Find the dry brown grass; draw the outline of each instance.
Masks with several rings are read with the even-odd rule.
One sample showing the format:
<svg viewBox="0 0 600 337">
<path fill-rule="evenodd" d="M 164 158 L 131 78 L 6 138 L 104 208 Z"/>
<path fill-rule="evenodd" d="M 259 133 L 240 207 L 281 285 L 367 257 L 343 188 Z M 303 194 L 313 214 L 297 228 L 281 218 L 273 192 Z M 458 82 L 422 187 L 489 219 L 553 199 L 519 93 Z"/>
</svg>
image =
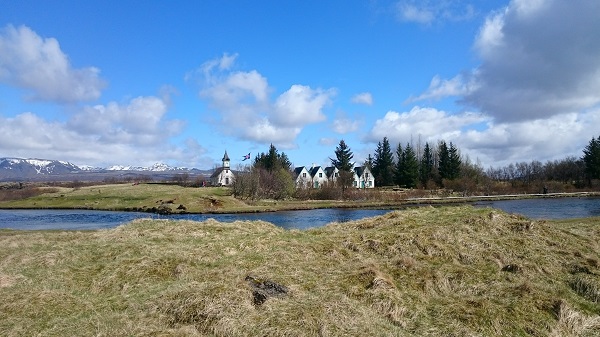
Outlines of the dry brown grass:
<svg viewBox="0 0 600 337">
<path fill-rule="evenodd" d="M 427 208 L 392 212 L 383 216 L 304 231 L 286 231 L 264 222 L 221 223 L 211 220 L 205 222 L 140 220 L 109 230 L 89 232 L 32 232 L 0 231 L 0 336 L 76 336 L 387 336 L 600 336 L 600 305 L 597 299 L 600 270 L 598 266 L 600 229 L 597 219 L 556 222 L 538 222 L 492 210 L 467 207 Z M 248 274 L 286 287 L 285 295 L 268 297 L 261 305 L 254 302 Z"/>
</svg>

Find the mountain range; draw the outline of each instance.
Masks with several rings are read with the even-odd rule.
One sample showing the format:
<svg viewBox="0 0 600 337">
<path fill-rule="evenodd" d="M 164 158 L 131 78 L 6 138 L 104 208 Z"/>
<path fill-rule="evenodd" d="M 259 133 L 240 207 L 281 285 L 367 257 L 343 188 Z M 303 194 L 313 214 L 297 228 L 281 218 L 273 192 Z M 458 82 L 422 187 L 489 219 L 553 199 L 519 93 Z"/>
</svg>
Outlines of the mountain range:
<svg viewBox="0 0 600 337">
<path fill-rule="evenodd" d="M 105 168 L 101 168 L 89 166 L 78 166 L 66 161 L 43 159 L 0 158 L 0 181 L 67 181 L 71 180 L 92 181 L 99 181 L 113 178 L 117 179 L 127 177 L 143 176 L 154 179 L 163 179 L 178 174 L 187 173 L 192 176 L 209 176 L 212 170 L 203 170 L 173 167 L 163 163 L 157 163 L 149 167 L 135 166 L 112 166 Z"/>
</svg>

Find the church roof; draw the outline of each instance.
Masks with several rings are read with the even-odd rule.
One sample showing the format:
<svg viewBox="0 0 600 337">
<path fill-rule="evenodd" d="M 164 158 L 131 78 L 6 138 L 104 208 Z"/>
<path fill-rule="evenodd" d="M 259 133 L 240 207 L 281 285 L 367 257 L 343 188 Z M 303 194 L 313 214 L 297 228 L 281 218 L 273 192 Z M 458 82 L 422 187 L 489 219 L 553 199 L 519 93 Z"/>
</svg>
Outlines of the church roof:
<svg viewBox="0 0 600 337">
<path fill-rule="evenodd" d="M 230 159 L 227 153 L 227 151 L 225 151 L 224 156 L 222 160 L 223 161 L 230 161 Z"/>
</svg>

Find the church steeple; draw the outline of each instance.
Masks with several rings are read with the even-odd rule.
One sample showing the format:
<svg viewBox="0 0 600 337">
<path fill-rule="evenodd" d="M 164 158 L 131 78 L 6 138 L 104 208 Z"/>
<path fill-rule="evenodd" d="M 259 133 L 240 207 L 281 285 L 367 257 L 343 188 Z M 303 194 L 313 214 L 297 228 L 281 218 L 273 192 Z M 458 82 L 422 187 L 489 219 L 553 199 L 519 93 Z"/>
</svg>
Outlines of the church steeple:
<svg viewBox="0 0 600 337">
<path fill-rule="evenodd" d="M 222 158 L 223 168 L 229 168 L 230 166 L 230 159 L 226 151 L 225 150 L 224 157 Z"/>
</svg>

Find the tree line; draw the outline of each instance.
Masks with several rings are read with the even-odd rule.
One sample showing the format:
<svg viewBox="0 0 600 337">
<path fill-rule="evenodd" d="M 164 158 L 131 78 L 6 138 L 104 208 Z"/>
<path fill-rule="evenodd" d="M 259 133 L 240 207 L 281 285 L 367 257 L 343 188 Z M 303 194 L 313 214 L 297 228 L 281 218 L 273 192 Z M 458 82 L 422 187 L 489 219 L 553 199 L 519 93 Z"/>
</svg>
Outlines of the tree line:
<svg viewBox="0 0 600 337">
<path fill-rule="evenodd" d="M 388 137 L 384 137 L 382 141 L 378 142 L 374 155 L 368 157 L 365 164 L 370 167 L 375 179 L 376 186 L 396 186 L 408 188 L 427 187 L 443 187 L 445 182 L 455 180 L 461 176 L 462 160 L 458 148 L 452 142 L 447 143 L 443 139 L 434 145 L 426 142 L 421 150 L 420 145 L 416 149 L 410 142 L 403 146 L 400 142 L 393 153 Z"/>
<path fill-rule="evenodd" d="M 464 195 L 479 194 L 522 193 L 561 192 L 566 190 L 598 187 L 600 179 L 600 137 L 592 139 L 584 149 L 581 158 L 569 157 L 544 163 L 534 160 L 530 162 L 520 162 L 501 167 L 484 169 L 481 164 L 472 162 L 468 157 L 462 156 L 456 144 L 442 140 L 435 143 L 426 142 L 426 144 L 398 143 L 393 151 L 389 138 L 385 137 L 378 143 L 373 155 L 369 154 L 363 165 L 369 167 L 375 179 L 375 187 L 396 187 L 419 190 L 437 190 L 441 188 L 458 192 Z M 300 196 L 295 184 L 292 165 L 287 155 L 279 151 L 271 144 L 268 152 L 258 154 L 251 164 L 238 172 L 232 188 L 236 197 L 251 199 L 269 198 L 274 199 L 282 199 Z M 318 193 L 329 198 L 344 197 L 353 183 L 354 153 L 342 139 L 335 149 L 334 156 L 330 158 L 331 164 L 340 171 L 335 183 L 321 187 Z"/>
</svg>

